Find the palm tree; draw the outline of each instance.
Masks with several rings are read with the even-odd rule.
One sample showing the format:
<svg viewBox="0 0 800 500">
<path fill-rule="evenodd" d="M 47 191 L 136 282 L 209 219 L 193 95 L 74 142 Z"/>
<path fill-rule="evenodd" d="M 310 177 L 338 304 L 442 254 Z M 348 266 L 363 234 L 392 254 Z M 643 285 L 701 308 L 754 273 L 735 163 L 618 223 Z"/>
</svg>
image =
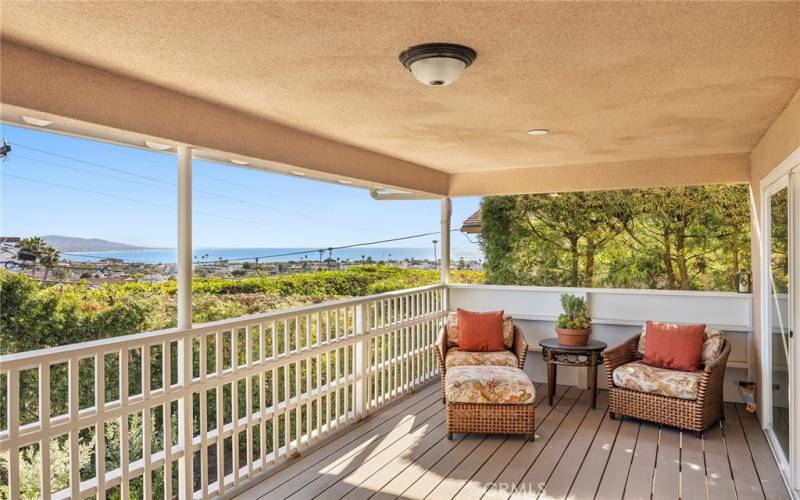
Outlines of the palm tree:
<svg viewBox="0 0 800 500">
<path fill-rule="evenodd" d="M 34 237 L 22 238 L 19 243 L 19 250 L 21 251 L 28 252 L 34 256 L 32 274 L 34 277 L 37 269 L 37 263 L 44 247 L 49 247 L 41 237 L 33 236 Z"/>
<path fill-rule="evenodd" d="M 46 282 L 51 268 L 58 264 L 60 257 L 60 252 L 52 246 L 44 245 L 39 254 L 39 262 L 45 266 L 45 270 L 42 282 L 42 286 L 43 288 Z"/>
</svg>

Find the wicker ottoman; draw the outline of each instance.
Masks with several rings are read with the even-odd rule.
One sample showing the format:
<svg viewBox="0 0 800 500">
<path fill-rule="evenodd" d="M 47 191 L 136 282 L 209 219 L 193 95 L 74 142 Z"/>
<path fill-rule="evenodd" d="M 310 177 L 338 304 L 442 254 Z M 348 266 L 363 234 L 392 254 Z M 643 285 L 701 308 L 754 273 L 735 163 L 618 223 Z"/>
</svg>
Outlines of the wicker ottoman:
<svg viewBox="0 0 800 500">
<path fill-rule="evenodd" d="M 452 439 L 452 433 L 523 434 L 534 440 L 534 408 L 535 388 L 526 374 L 518 368 L 499 366 L 456 366 L 447 370 L 445 382 L 448 439 Z"/>
</svg>

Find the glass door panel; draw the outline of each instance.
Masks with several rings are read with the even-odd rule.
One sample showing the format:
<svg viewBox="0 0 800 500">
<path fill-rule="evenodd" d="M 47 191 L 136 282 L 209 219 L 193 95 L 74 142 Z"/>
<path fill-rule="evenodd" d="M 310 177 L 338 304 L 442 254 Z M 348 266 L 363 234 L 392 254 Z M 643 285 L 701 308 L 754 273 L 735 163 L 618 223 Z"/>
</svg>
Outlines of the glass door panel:
<svg viewBox="0 0 800 500">
<path fill-rule="evenodd" d="M 789 254 L 790 245 L 789 206 L 789 197 L 788 188 L 782 188 L 769 197 L 770 234 L 769 263 L 770 301 L 769 324 L 771 355 L 772 414 L 771 423 L 772 430 L 784 456 L 788 460 L 790 453 L 790 418 L 789 411 L 790 379 L 789 375 L 791 363 L 790 337 L 789 296 L 790 277 Z"/>
</svg>

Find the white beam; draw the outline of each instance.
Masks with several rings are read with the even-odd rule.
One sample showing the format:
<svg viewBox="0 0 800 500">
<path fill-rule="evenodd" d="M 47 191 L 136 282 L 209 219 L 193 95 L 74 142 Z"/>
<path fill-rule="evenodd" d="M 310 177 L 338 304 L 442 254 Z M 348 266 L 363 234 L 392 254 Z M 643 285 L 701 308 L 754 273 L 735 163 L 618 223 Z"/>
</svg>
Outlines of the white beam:
<svg viewBox="0 0 800 500">
<path fill-rule="evenodd" d="M 181 145 L 178 149 L 178 238 L 177 246 L 178 302 L 178 310 L 177 327 L 185 329 L 191 328 L 192 322 L 192 188 L 191 184 L 192 178 L 192 155 L 191 148 Z"/>
<path fill-rule="evenodd" d="M 452 208 L 450 197 L 444 197 L 441 202 L 441 263 L 440 267 L 441 283 L 446 285 L 449 281 L 450 257 L 451 210 Z"/>
</svg>

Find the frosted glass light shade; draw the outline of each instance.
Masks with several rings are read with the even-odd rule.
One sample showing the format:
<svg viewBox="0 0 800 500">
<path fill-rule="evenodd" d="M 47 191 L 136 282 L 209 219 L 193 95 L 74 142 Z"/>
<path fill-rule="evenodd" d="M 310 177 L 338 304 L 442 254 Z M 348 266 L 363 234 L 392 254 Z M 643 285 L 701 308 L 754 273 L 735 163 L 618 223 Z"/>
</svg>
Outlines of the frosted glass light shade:
<svg viewBox="0 0 800 500">
<path fill-rule="evenodd" d="M 449 85 L 456 81 L 461 75 L 466 67 L 466 64 L 461 60 L 449 57 L 432 57 L 415 61 L 410 65 L 410 69 L 415 78 L 423 84 L 434 86 L 444 86 Z"/>
</svg>

